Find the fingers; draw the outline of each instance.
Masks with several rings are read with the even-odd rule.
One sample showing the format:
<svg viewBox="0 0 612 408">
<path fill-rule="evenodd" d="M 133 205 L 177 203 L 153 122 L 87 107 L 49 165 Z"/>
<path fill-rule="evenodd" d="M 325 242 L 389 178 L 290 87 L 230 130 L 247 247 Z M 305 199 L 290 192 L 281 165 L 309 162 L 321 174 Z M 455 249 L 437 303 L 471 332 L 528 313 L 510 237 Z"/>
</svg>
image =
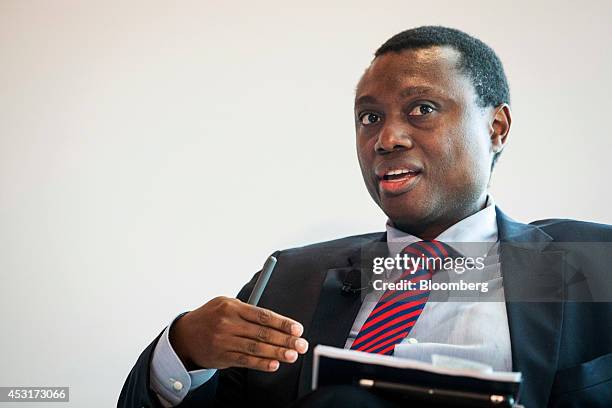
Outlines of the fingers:
<svg viewBox="0 0 612 408">
<path fill-rule="evenodd" d="M 299 323 L 293 320 L 266 309 L 244 303 L 242 307 L 239 310 L 240 316 L 245 320 L 261 325 L 267 326 L 285 333 L 300 337 L 303 332 L 303 326 Z"/>
<path fill-rule="evenodd" d="M 279 362 L 275 360 L 261 358 L 242 353 L 236 352 L 226 352 L 225 356 L 230 366 L 239 367 L 243 367 L 263 371 L 272 372 L 277 370 L 279 366 Z"/>
<path fill-rule="evenodd" d="M 299 354 L 305 354 L 308 349 L 308 342 L 300 337 L 304 330 L 303 326 L 298 322 L 267 309 L 247 304 L 236 299 L 218 298 L 210 308 L 212 317 L 202 320 L 215 322 L 211 330 L 206 330 L 208 342 L 206 349 L 217 351 L 201 356 L 201 365 L 212 367 L 245 367 L 256 370 L 272 372 L 277 370 L 281 363 L 293 363 L 298 360 Z"/>
<path fill-rule="evenodd" d="M 268 327 L 252 323 L 246 322 L 240 326 L 236 334 L 241 337 L 244 337 L 253 340 L 271 345 L 280 346 L 286 349 L 292 349 L 303 355 L 308 349 L 308 343 L 305 339 L 290 335 L 278 330 Z"/>
<path fill-rule="evenodd" d="M 227 341 L 227 350 L 270 360 L 276 360 L 280 362 L 291 363 L 295 362 L 298 357 L 298 353 L 296 350 L 275 345 L 268 344 L 254 339 L 238 337 L 234 337 Z"/>
</svg>

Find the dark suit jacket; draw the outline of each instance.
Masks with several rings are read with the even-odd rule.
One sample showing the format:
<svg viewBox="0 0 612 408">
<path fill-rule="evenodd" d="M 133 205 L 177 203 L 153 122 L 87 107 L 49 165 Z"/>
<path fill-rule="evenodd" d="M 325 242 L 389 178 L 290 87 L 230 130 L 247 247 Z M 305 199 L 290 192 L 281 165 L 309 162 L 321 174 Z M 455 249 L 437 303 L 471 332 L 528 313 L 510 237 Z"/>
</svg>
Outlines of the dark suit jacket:
<svg viewBox="0 0 612 408">
<path fill-rule="evenodd" d="M 566 220 L 544 220 L 527 225 L 513 221 L 497 209 L 499 238 L 502 243 L 501 262 L 512 350 L 513 370 L 522 372 L 524 380 L 520 402 L 528 408 L 541 407 L 612 407 L 612 302 L 610 265 L 612 253 L 597 242 L 612 242 L 612 226 Z M 373 245 L 386 239 L 386 233 L 374 233 L 277 252 L 278 263 L 259 304 L 302 323 L 305 329 L 304 336 L 310 343 L 309 352 L 293 364 L 282 364 L 276 373 L 266 373 L 238 368 L 219 370 L 211 380 L 189 394 L 180 407 L 213 406 L 244 406 L 248 403 L 270 407 L 283 407 L 310 391 L 313 347 L 319 343 L 342 348 L 361 305 L 361 296 L 348 295 L 341 290 L 342 284 L 360 269 L 362 264 L 377 253 L 382 245 Z M 149 386 L 150 360 L 157 338 L 143 352 L 126 380 L 118 402 L 118 407 L 156 407 L 160 404 Z M 246 301 L 258 274 L 240 292 L 237 298 Z"/>
</svg>

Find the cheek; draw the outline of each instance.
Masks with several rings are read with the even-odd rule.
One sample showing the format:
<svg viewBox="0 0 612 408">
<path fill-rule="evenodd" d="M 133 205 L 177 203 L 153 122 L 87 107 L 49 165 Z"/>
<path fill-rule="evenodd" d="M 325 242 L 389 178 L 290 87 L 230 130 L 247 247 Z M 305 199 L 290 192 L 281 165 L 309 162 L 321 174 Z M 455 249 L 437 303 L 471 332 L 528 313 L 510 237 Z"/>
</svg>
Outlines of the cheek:
<svg viewBox="0 0 612 408">
<path fill-rule="evenodd" d="M 357 157 L 362 173 L 365 177 L 365 173 L 367 166 L 367 159 L 365 153 L 365 146 L 358 140 L 356 145 Z"/>
<path fill-rule="evenodd" d="M 370 150 L 372 148 L 369 146 L 367 141 L 360 141 L 358 138 L 356 145 L 358 162 L 365 182 L 368 189 L 370 189 L 371 179 L 373 155 Z"/>
<path fill-rule="evenodd" d="M 430 186 L 431 190 L 439 190 L 448 189 L 453 181 L 459 175 L 457 170 L 458 162 L 461 158 L 462 154 L 462 148 L 458 145 L 456 136 L 450 133 L 440 133 L 435 136 L 431 136 L 429 142 L 422 145 L 423 152 L 426 157 L 428 175 L 431 181 Z"/>
<path fill-rule="evenodd" d="M 472 192 L 478 185 L 482 184 L 487 173 L 486 150 L 483 150 L 482 143 L 475 143 L 473 139 L 462 131 L 450 132 L 439 138 L 440 143 L 433 144 L 427 149 L 430 163 L 434 164 L 430 170 L 432 178 L 430 189 L 440 191 L 442 195 L 455 195 L 459 192 Z"/>
<path fill-rule="evenodd" d="M 376 140 L 372 137 L 358 133 L 356 139 L 356 148 L 358 160 L 362 170 L 366 170 L 370 168 L 374 159 L 375 155 L 374 145 Z"/>
<path fill-rule="evenodd" d="M 474 190 L 487 183 L 490 165 L 488 151 L 485 141 L 487 136 L 482 134 L 481 129 L 473 128 L 469 128 L 460 134 L 456 134 L 454 140 L 451 162 L 458 179 L 457 181 L 462 188 Z"/>
</svg>

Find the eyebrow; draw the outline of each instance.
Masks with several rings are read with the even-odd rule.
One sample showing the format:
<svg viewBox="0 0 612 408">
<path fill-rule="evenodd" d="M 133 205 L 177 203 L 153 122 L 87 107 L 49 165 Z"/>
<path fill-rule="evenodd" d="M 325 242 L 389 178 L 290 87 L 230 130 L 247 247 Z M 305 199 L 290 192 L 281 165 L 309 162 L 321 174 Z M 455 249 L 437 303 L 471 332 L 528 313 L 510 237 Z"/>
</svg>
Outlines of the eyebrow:
<svg viewBox="0 0 612 408">
<path fill-rule="evenodd" d="M 400 98 L 405 98 L 416 95 L 421 95 L 437 91 L 437 89 L 432 87 L 426 86 L 411 86 L 403 89 L 399 92 Z M 379 102 L 375 97 L 366 94 L 359 97 L 355 99 L 355 105 L 366 104 L 370 103 L 374 104 Z"/>
<path fill-rule="evenodd" d="M 409 87 L 405 88 L 400 92 L 400 96 L 404 98 L 405 97 L 407 97 L 415 95 L 420 95 L 425 94 L 431 92 L 435 92 L 436 88 L 431 87 L 427 86 L 417 86 L 413 87 Z"/>
</svg>

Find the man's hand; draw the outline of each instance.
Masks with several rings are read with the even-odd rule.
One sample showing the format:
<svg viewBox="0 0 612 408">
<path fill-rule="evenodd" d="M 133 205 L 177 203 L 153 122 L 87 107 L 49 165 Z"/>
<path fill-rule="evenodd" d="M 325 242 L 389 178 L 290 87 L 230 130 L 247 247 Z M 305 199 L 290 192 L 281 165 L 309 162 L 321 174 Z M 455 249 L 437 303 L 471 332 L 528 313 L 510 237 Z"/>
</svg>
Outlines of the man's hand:
<svg viewBox="0 0 612 408">
<path fill-rule="evenodd" d="M 236 299 L 224 297 L 217 297 L 197 309 L 185 314 L 173 324 L 170 333 L 171 344 L 188 370 L 199 368 L 212 368 L 243 367 L 270 372 L 278 370 L 280 362 L 292 363 L 296 361 L 299 354 L 305 354 L 308 348 L 307 340 L 299 337 L 303 332 L 303 326 L 297 322 L 269 310 L 248 304 Z"/>
</svg>

